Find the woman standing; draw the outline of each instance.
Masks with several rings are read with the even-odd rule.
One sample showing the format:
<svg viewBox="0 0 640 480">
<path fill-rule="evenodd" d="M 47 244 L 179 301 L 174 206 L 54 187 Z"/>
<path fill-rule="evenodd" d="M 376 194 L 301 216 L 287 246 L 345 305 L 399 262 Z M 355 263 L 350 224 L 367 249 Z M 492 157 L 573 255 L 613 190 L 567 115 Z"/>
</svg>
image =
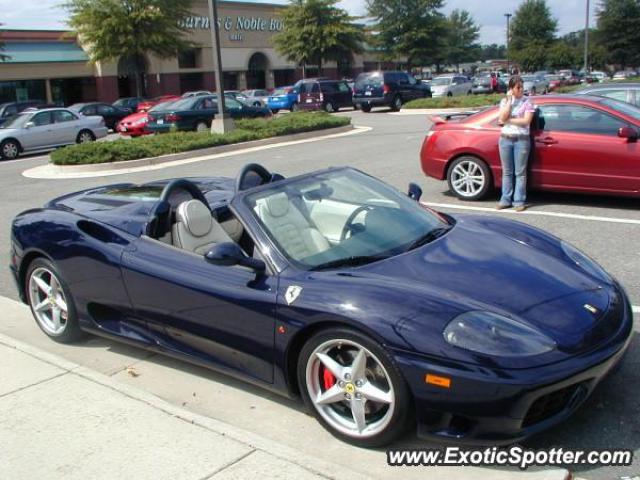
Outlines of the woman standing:
<svg viewBox="0 0 640 480">
<path fill-rule="evenodd" d="M 499 142 L 499 148 L 502 170 L 502 195 L 497 209 L 508 208 L 513 205 L 516 211 L 520 212 L 526 210 L 527 164 L 531 145 L 530 134 L 530 125 L 535 111 L 535 107 L 528 97 L 524 97 L 523 80 L 519 75 L 514 75 L 509 80 L 508 85 L 509 89 L 505 98 L 501 100 L 498 120 L 499 124 L 503 125 Z"/>
</svg>

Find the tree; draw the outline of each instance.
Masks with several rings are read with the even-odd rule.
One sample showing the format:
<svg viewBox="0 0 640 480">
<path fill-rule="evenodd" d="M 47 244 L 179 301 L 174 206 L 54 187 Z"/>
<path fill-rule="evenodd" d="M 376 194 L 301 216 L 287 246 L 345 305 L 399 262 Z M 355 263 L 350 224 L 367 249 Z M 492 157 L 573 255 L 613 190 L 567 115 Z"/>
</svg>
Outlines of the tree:
<svg viewBox="0 0 640 480">
<path fill-rule="evenodd" d="M 547 60 L 549 65 L 554 69 L 573 68 L 580 62 L 580 53 L 576 47 L 572 47 L 567 43 L 560 40 L 553 44 L 547 51 Z"/>
<path fill-rule="evenodd" d="M 438 63 L 446 58 L 445 46 L 447 31 L 447 24 L 446 17 L 437 10 L 444 6 L 444 0 L 367 0 L 368 15 L 374 19 L 377 43 L 384 51 L 389 58 L 407 57 L 408 68 L 417 63 L 427 64 Z"/>
<path fill-rule="evenodd" d="M 640 30 L 640 0 L 602 0 L 596 13 L 598 30 L 598 36 L 601 45 L 609 51 L 609 61 L 620 65 L 624 68 L 629 65 L 634 66 L 640 65 Z"/>
<path fill-rule="evenodd" d="M 459 63 L 467 61 L 474 60 L 474 54 L 478 53 L 478 45 L 475 43 L 479 36 L 479 28 L 468 11 L 455 9 L 451 13 L 447 20 L 448 31 L 447 36 L 448 45 L 447 50 L 447 61 L 451 64 L 455 64 L 459 69 Z"/>
<path fill-rule="evenodd" d="M 506 47 L 503 45 L 498 45 L 494 43 L 489 45 L 481 45 L 480 58 L 483 62 L 484 61 L 496 59 L 501 59 L 506 57 Z"/>
<path fill-rule="evenodd" d="M 0 42 L 0 61 L 5 61 L 9 59 L 11 57 L 7 55 L 2 53 L 4 51 L 4 47 L 5 47 L 4 43 L 1 39 Z M 0 23 L 0 27 L 4 24 Z M 3 29 L 0 29 L 0 33 L 2 30 Z"/>
<path fill-rule="evenodd" d="M 285 8 L 281 15 L 284 22 L 284 30 L 273 37 L 273 41 L 277 51 L 288 59 L 302 65 L 303 69 L 303 77 L 306 76 L 306 64 L 317 64 L 319 73 L 322 74 L 323 63 L 330 60 L 338 61 L 352 56 L 363 51 L 363 43 L 365 38 L 363 29 L 353 24 L 355 17 L 351 17 L 345 10 L 335 7 L 339 0 L 291 0 L 290 4 Z"/>
<path fill-rule="evenodd" d="M 150 53 L 162 58 L 171 58 L 194 45 L 183 38 L 188 32 L 188 27 L 181 20 L 191 16 L 191 0 L 68 0 L 63 6 L 68 10 L 70 17 L 68 24 L 86 47 L 90 62 L 110 61 L 121 59 L 129 65 L 135 77 L 137 95 L 142 96 L 142 86 L 140 76 L 142 72 L 144 55 Z"/>
<path fill-rule="evenodd" d="M 545 0 L 524 0 L 515 13 L 511 25 L 509 52 L 509 57 L 514 59 L 525 70 L 538 70 L 546 65 L 546 50 L 553 43 L 557 26 L 557 20 L 552 17 Z"/>
</svg>

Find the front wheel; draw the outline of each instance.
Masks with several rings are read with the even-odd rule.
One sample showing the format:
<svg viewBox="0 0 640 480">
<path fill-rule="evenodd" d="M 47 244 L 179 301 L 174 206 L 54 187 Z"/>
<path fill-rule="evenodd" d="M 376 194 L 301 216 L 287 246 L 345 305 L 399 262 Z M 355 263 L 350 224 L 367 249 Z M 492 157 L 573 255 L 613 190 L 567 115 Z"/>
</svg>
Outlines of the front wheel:
<svg viewBox="0 0 640 480">
<path fill-rule="evenodd" d="M 19 155 L 20 151 L 20 147 L 17 141 L 13 140 L 5 140 L 0 146 L 0 155 L 2 159 L 9 160 L 16 159 Z"/>
<path fill-rule="evenodd" d="M 376 447 L 390 443 L 405 431 L 412 417 L 412 404 L 408 387 L 398 367 L 388 353 L 377 343 L 359 332 L 344 328 L 334 328 L 317 333 L 305 344 L 300 354 L 297 371 L 300 388 L 305 403 L 319 422 L 336 437 L 351 444 L 363 447 Z"/>
<path fill-rule="evenodd" d="M 63 343 L 69 343 L 77 340 L 84 335 L 79 326 L 74 302 L 70 291 L 52 261 L 39 257 L 30 264 L 27 272 L 25 289 L 27 293 L 27 298 L 33 315 L 38 325 L 45 334 L 54 340 Z"/>
<path fill-rule="evenodd" d="M 448 169 L 447 178 L 449 189 L 458 197 L 465 200 L 478 200 L 485 197 L 491 187 L 491 173 L 489 168 L 485 162 L 474 156 L 463 156 L 456 159 Z"/>
<path fill-rule="evenodd" d="M 401 97 L 397 96 L 396 96 L 393 101 L 391 108 L 393 111 L 398 112 L 402 107 L 403 103 Z"/>
<path fill-rule="evenodd" d="M 291 107 L 290 111 L 293 112 L 298 112 L 299 110 L 299 106 L 297 102 L 294 102 Z"/>
</svg>

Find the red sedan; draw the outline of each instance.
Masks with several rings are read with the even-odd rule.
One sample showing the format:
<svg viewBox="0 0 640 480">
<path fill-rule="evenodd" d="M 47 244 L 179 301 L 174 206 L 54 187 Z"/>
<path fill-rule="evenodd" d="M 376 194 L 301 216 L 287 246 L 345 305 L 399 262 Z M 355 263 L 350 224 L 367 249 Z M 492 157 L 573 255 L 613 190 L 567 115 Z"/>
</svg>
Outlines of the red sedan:
<svg viewBox="0 0 640 480">
<path fill-rule="evenodd" d="M 538 97 L 534 100 L 537 110 L 531 128 L 532 149 L 529 163 L 528 188 L 543 190 L 640 197 L 640 148 L 637 143 L 640 132 L 640 108 L 608 98 L 563 95 Z M 446 121 L 440 117 L 432 117 L 433 126 L 426 136 L 420 153 L 422 170 L 428 176 L 448 181 L 449 189 L 461 199 L 474 200 L 484 198 L 492 189 L 501 187 L 501 167 L 498 149 L 500 130 L 498 123 L 498 107 L 494 106 L 458 121 Z"/>
<path fill-rule="evenodd" d="M 163 95 L 151 99 L 140 102 L 137 107 L 137 112 L 145 112 L 154 106 L 160 103 L 177 100 L 182 97 L 175 95 Z"/>
<path fill-rule="evenodd" d="M 147 112 L 138 112 L 129 115 L 121 120 L 115 127 L 115 131 L 127 136 L 136 137 L 144 135 L 153 133 L 145 129 L 148 122 L 148 116 Z"/>
</svg>

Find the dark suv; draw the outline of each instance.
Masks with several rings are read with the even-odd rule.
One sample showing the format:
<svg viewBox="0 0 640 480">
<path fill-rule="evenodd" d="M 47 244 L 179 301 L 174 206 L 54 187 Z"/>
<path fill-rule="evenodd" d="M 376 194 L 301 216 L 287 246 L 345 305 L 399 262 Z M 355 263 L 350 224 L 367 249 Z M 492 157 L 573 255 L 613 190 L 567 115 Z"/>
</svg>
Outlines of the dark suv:
<svg viewBox="0 0 640 480">
<path fill-rule="evenodd" d="M 322 109 L 328 112 L 338 111 L 341 107 L 349 107 L 353 108 L 352 91 L 347 82 L 343 80 L 317 79 L 305 79 L 297 82 L 293 88 L 299 92 L 298 99 L 298 108 L 306 110 L 318 110 Z"/>
<path fill-rule="evenodd" d="M 416 80 L 413 76 L 407 73 L 398 71 L 374 71 L 359 74 L 355 82 L 353 92 L 353 103 L 364 112 L 369 112 L 373 106 L 388 106 L 394 111 L 399 111 L 405 102 L 418 98 L 431 97 L 431 91 L 429 86 Z"/>
<path fill-rule="evenodd" d="M 48 104 L 42 100 L 27 100 L 25 101 L 12 102 L 4 103 L 0 104 L 0 125 L 6 121 L 10 117 L 28 108 L 39 107 L 45 106 Z"/>
</svg>

